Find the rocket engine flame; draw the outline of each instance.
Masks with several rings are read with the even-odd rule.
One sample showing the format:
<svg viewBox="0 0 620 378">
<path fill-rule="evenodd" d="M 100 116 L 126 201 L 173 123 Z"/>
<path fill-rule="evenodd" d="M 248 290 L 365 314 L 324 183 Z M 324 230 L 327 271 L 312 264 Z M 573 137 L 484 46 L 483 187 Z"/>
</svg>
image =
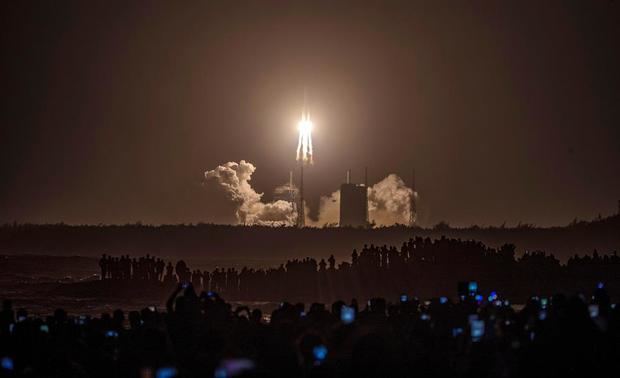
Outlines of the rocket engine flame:
<svg viewBox="0 0 620 378">
<path fill-rule="evenodd" d="M 311 136 L 313 125 L 309 114 L 302 113 L 302 117 L 298 124 L 299 137 L 298 141 L 297 154 L 296 160 L 306 163 L 313 164 L 313 157 L 312 138 Z"/>
</svg>

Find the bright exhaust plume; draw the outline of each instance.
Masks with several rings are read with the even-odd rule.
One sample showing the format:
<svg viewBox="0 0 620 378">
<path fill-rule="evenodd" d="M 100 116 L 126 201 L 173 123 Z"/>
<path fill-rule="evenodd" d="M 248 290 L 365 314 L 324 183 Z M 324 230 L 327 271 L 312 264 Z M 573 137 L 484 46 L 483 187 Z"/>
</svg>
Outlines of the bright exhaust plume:
<svg viewBox="0 0 620 378">
<path fill-rule="evenodd" d="M 312 164 L 313 160 L 312 133 L 313 125 L 309 113 L 302 113 L 302 117 L 298 123 L 298 129 L 299 135 L 296 160 L 303 163 L 307 163 Z"/>
</svg>

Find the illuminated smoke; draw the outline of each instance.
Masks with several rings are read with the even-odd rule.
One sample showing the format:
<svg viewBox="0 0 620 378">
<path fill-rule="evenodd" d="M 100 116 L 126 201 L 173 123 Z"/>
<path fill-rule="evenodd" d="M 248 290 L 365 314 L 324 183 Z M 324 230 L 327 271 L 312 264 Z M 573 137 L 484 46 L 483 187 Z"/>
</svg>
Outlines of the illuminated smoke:
<svg viewBox="0 0 620 378">
<path fill-rule="evenodd" d="M 262 202 L 263 193 L 257 193 L 250 185 L 252 174 L 256 171 L 256 167 L 249 162 L 242 160 L 238 162 L 229 162 L 205 172 L 205 186 L 209 186 L 224 194 L 226 202 L 230 204 L 238 224 L 253 225 L 286 226 L 292 226 L 296 224 L 297 212 L 294 205 L 298 195 L 298 188 L 290 182 L 278 187 L 274 191 L 274 201 L 268 203 Z M 387 226 L 397 224 L 408 224 L 410 204 L 412 189 L 406 186 L 401 178 L 394 174 L 390 174 L 382 180 L 368 188 L 369 221 L 377 226 Z M 339 221 L 340 191 L 335 191 L 329 195 L 321 197 L 318 220 L 312 220 L 306 216 L 306 225 L 315 227 L 336 226 Z M 309 210 L 306 205 L 305 214 L 310 214 Z"/>
<path fill-rule="evenodd" d="M 212 170 L 205 172 L 205 185 L 214 185 L 234 206 L 235 215 L 238 223 L 248 225 L 269 225 L 273 226 L 286 225 L 294 225 L 297 215 L 292 203 L 284 200 L 278 200 L 268 203 L 263 203 L 261 200 L 263 193 L 257 193 L 251 186 L 249 182 L 256 168 L 253 164 L 242 159 L 239 163 L 235 162 L 229 162 L 219 166 Z"/>
<path fill-rule="evenodd" d="M 339 222 L 340 191 L 338 190 L 333 192 L 328 196 L 321 196 L 320 200 L 319 209 L 319 213 L 318 220 L 312 220 L 307 217 L 306 224 L 314 227 L 337 226 Z"/>
<path fill-rule="evenodd" d="M 411 188 L 407 187 L 401 178 L 395 174 L 390 174 L 382 180 L 374 185 L 368 188 L 368 203 L 369 219 L 371 223 L 380 226 L 388 226 L 396 224 L 408 224 L 409 218 L 410 202 L 413 192 Z M 339 224 L 340 191 L 336 191 L 327 196 L 321 197 L 318 221 L 312 223 L 313 225 L 320 226 Z"/>
<path fill-rule="evenodd" d="M 387 226 L 395 224 L 408 224 L 410 211 L 411 197 L 413 194 L 413 190 L 405 185 L 404 181 L 400 177 L 395 174 L 390 174 L 381 181 L 370 187 L 368 199 L 368 205 L 370 221 L 381 226 Z"/>
<path fill-rule="evenodd" d="M 274 189 L 273 196 L 274 200 L 282 200 L 291 202 L 295 202 L 299 194 L 299 190 L 295 184 L 289 182 L 283 185 L 279 186 Z"/>
<path fill-rule="evenodd" d="M 313 157 L 312 138 L 311 136 L 313 125 L 309 115 L 310 114 L 302 113 L 302 117 L 298 124 L 299 137 L 298 142 L 297 153 L 296 160 L 305 163 L 313 164 Z"/>
</svg>

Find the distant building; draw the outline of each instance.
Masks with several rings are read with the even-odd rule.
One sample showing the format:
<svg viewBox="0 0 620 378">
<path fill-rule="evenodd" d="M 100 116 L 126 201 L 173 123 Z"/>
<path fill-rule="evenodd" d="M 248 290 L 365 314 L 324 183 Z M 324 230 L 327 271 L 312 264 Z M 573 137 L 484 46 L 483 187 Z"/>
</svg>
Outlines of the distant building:
<svg viewBox="0 0 620 378">
<path fill-rule="evenodd" d="M 339 224 L 342 228 L 344 226 L 353 227 L 368 227 L 367 214 L 367 187 L 366 185 L 350 183 L 348 178 L 346 183 L 341 185 L 340 190 L 340 220 Z"/>
</svg>

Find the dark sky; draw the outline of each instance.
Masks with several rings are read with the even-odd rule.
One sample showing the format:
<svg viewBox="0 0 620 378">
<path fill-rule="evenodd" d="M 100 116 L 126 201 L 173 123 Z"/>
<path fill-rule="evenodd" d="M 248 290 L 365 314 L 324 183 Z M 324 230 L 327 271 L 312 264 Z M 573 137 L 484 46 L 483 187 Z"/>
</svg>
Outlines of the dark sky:
<svg viewBox="0 0 620 378">
<path fill-rule="evenodd" d="M 371 183 L 393 172 L 408 179 L 411 168 L 416 167 L 422 225 L 431 225 L 443 219 L 453 225 L 530 223 L 552 225 L 614 212 L 620 191 L 620 1 L 410 2 L 299 2 L 143 2 L 4 2 L 1 10 L 0 221 L 92 223 L 170 223 L 216 221 L 201 185 L 204 171 L 227 161 L 247 160 L 258 166 L 252 184 L 269 197 L 274 187 L 285 182 L 294 163 L 296 128 L 306 86 L 314 122 L 315 165 L 308 170 L 306 191 L 311 205 L 338 187 L 347 168 L 353 169 L 353 179 L 362 180 L 363 166 L 368 166 Z"/>
</svg>

